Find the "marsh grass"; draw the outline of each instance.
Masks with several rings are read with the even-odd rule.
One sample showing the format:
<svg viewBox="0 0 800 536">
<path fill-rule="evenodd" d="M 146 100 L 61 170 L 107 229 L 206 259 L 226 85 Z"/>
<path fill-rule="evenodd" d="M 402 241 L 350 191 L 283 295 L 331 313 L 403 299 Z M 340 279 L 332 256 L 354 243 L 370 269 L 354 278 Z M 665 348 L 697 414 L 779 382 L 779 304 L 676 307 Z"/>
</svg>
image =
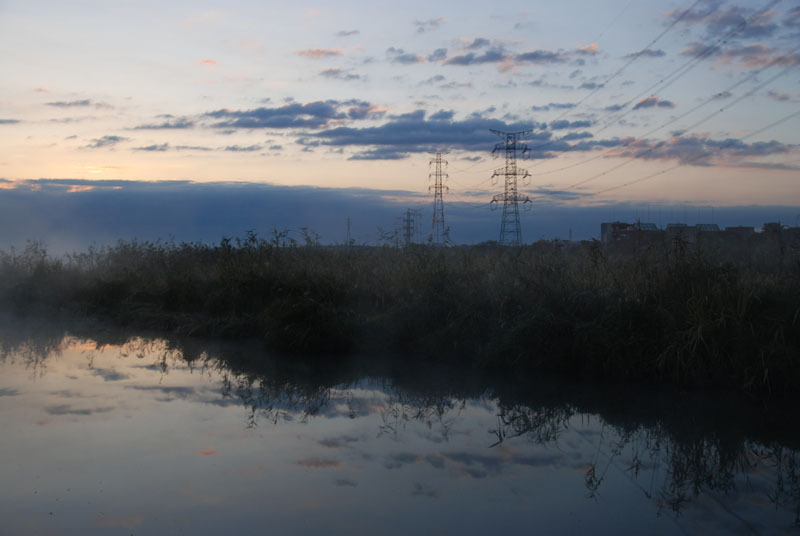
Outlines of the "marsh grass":
<svg viewBox="0 0 800 536">
<path fill-rule="evenodd" d="M 332 360 L 337 355 L 374 352 L 395 354 L 411 366 L 434 361 L 526 375 L 545 370 L 588 377 L 639 380 L 701 386 L 726 386 L 761 394 L 793 392 L 800 376 L 800 253 L 792 248 L 725 249 L 681 242 L 624 253 L 607 252 L 597 243 L 574 245 L 549 241 L 516 249 L 486 245 L 450 248 L 410 247 L 321 247 L 310 232 L 300 244 L 277 231 L 264 240 L 252 232 L 242 238 L 220 240 L 219 245 L 130 241 L 52 259 L 39 244 L 31 243 L 21 252 L 0 252 L 0 305 L 21 315 L 49 311 L 109 319 L 119 324 L 184 334 L 260 338 L 276 353 Z"/>
</svg>

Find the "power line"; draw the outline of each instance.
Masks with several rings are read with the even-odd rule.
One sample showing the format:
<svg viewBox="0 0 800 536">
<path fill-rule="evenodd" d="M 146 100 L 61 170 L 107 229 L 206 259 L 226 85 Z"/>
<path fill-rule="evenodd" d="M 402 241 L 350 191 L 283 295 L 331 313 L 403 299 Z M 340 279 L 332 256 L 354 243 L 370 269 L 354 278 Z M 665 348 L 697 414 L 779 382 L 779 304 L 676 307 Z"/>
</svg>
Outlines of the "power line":
<svg viewBox="0 0 800 536">
<path fill-rule="evenodd" d="M 643 182 L 650 179 L 701 159 L 707 156 L 706 154 L 701 154 L 682 162 L 680 162 L 674 166 L 619 185 L 600 190 L 592 193 L 594 195 L 605 193 Z M 793 113 L 765 126 L 760 129 L 738 139 L 731 140 L 727 140 L 724 145 L 717 149 L 721 151 L 737 142 L 740 142 L 757 135 L 778 125 L 792 119 L 800 114 L 800 110 Z"/>
</svg>

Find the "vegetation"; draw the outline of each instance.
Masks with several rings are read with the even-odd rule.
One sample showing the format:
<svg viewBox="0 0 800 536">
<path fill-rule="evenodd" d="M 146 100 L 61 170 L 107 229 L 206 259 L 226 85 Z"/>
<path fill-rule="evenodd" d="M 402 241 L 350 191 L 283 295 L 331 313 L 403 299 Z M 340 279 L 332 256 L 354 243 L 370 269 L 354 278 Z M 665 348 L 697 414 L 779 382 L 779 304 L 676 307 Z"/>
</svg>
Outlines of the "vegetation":
<svg viewBox="0 0 800 536">
<path fill-rule="evenodd" d="M 31 242 L 23 252 L 0 252 L 0 307 L 18 313 L 56 312 L 109 319 L 123 325 L 194 335 L 261 338 L 276 353 L 332 360 L 338 355 L 387 353 L 403 357 L 404 362 L 441 361 L 498 372 L 528 375 L 547 370 L 582 376 L 737 388 L 761 395 L 792 392 L 800 379 L 800 251 L 783 247 L 741 251 L 717 250 L 679 240 L 668 246 L 653 246 L 629 253 L 609 253 L 596 242 L 578 245 L 549 241 L 515 249 L 486 244 L 454 248 L 319 247 L 311 231 L 301 245 L 276 230 L 267 240 L 250 233 L 243 239 L 223 239 L 219 244 L 127 242 L 52 259 L 40 245 Z"/>
</svg>

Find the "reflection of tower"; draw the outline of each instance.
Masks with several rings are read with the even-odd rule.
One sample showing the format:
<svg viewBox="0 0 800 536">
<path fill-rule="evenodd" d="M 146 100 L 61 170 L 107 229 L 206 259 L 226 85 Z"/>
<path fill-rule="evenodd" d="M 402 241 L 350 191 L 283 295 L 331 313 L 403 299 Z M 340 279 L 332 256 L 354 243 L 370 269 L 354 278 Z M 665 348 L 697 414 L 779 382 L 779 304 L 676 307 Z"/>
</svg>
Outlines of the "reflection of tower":
<svg viewBox="0 0 800 536">
<path fill-rule="evenodd" d="M 449 187 L 443 185 L 443 179 L 447 179 L 448 175 L 442 172 L 442 162 L 447 166 L 447 161 L 442 161 L 442 155 L 447 154 L 442 152 L 431 153 L 436 157 L 429 164 L 435 164 L 435 171 L 429 174 L 429 179 L 434 178 L 434 184 L 428 188 L 434 190 L 434 205 L 432 223 L 431 243 L 434 245 L 444 245 L 448 238 L 448 233 L 444 221 L 443 191 Z"/>
<path fill-rule="evenodd" d="M 419 225 L 420 213 L 418 210 L 408 209 L 404 213 L 402 219 L 402 229 L 404 244 L 407 245 L 417 242 L 417 238 L 419 234 Z"/>
<path fill-rule="evenodd" d="M 352 244 L 351 233 L 351 219 L 348 215 L 346 222 L 347 224 L 346 240 L 346 244 L 349 248 Z"/>
<path fill-rule="evenodd" d="M 520 196 L 518 190 L 518 175 L 522 175 L 522 180 L 527 180 L 530 176 L 527 170 L 517 168 L 516 155 L 519 149 L 523 154 L 528 150 L 527 145 L 518 141 L 531 133 L 531 130 L 512 133 L 490 130 L 504 141 L 496 144 L 492 154 L 504 151 L 506 158 L 505 167 L 494 171 L 492 178 L 503 176 L 505 180 L 504 194 L 495 195 L 492 200 L 492 204 L 503 201 L 503 211 L 499 244 L 517 246 L 522 243 L 519 213 L 519 203 L 530 203 L 530 199 L 526 196 Z"/>
</svg>

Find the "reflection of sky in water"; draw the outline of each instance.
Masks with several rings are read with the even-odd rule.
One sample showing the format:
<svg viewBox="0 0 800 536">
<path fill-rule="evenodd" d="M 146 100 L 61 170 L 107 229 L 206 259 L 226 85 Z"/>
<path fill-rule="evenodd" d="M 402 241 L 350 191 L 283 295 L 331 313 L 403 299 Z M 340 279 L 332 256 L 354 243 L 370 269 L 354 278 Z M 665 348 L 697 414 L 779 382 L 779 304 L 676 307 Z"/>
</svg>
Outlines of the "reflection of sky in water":
<svg viewBox="0 0 800 536">
<path fill-rule="evenodd" d="M 763 467 L 754 467 L 736 490 L 706 492 L 684 504 L 678 516 L 659 503 L 667 472 L 664 462 L 633 438 L 615 453 L 618 434 L 595 416 L 569 415 L 556 440 L 537 443 L 525 437 L 508 438 L 497 446 L 498 409 L 491 400 L 448 401 L 438 407 L 421 407 L 374 380 L 332 389 L 310 415 L 292 404 L 293 395 L 261 397 L 254 421 L 234 386 L 231 397 L 222 397 L 222 374 L 212 369 L 192 368 L 157 343 L 140 342 L 97 350 L 93 345 L 67 339 L 57 354 L 33 361 L 31 355 L 10 355 L 0 362 L 0 447 L 6 459 L 0 468 L 0 516 L 3 534 L 46 533 L 68 534 L 119 533 L 253 534 L 272 533 L 381 533 L 472 534 L 538 532 L 551 534 L 596 533 L 704 534 L 710 532 L 739 533 L 792 531 L 793 512 L 773 506 L 768 497 L 775 477 Z M 586 486 L 590 466 L 601 483 L 595 494 Z"/>
</svg>

